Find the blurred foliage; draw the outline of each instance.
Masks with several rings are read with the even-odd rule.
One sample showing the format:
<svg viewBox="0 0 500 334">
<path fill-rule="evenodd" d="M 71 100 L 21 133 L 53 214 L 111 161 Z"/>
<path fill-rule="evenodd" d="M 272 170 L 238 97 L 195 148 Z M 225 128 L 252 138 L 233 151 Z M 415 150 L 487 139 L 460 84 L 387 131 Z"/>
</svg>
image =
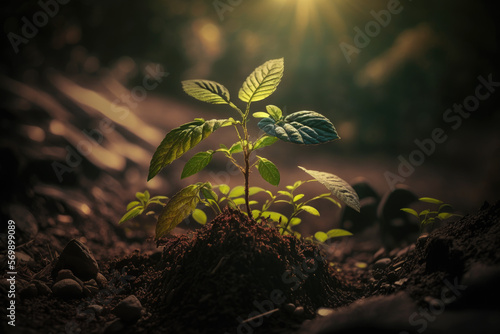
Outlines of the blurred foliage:
<svg viewBox="0 0 500 334">
<path fill-rule="evenodd" d="M 342 42 L 353 44 L 354 27 L 364 28 L 365 24 L 374 19 L 370 11 L 386 10 L 388 1 L 346 0 L 266 0 L 218 1 L 229 6 L 222 12 L 216 9 L 212 0 L 186 0 L 104 1 L 92 0 L 72 1 L 59 7 L 58 13 L 15 55 L 7 37 L 9 32 L 21 33 L 23 15 L 29 19 L 41 9 L 37 1 L 3 1 L 1 17 L 3 25 L 1 72 L 29 83 L 43 80 L 42 70 L 53 67 L 69 74 L 85 73 L 98 76 L 100 69 L 122 66 L 135 68 L 126 85 L 139 84 L 143 74 L 138 69 L 149 63 L 160 63 L 171 75 L 157 92 L 185 100 L 179 81 L 201 77 L 226 82 L 232 94 L 243 76 L 266 59 L 286 57 L 287 74 L 283 79 L 286 89 L 276 94 L 273 103 L 290 113 L 307 107 L 324 114 L 334 121 L 345 144 L 334 150 L 370 151 L 376 148 L 394 152 L 412 145 L 413 140 L 439 124 L 445 110 L 474 91 L 478 75 L 496 72 L 499 54 L 497 44 L 498 22 L 492 1 L 453 0 L 417 2 L 401 1 L 402 11 L 391 20 L 348 64 L 338 44 Z M 492 116 L 494 97 L 483 105 L 480 120 L 487 120 Z M 280 101 L 287 101 L 287 105 L 280 105 Z"/>
</svg>

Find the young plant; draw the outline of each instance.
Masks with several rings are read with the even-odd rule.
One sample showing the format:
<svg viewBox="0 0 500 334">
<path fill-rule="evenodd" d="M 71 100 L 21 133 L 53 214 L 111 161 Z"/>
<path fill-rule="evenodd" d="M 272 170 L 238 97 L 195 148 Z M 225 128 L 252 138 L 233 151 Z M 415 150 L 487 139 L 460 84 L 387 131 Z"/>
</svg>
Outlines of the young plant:
<svg viewBox="0 0 500 334">
<path fill-rule="evenodd" d="M 265 134 L 255 139 L 251 138 L 247 127 L 250 116 L 251 103 L 263 100 L 271 95 L 276 89 L 281 80 L 284 70 L 284 60 L 281 58 L 268 61 L 254 70 L 247 78 L 240 89 L 238 95 L 239 99 L 246 104 L 242 110 L 232 102 L 228 88 L 216 82 L 205 80 L 188 80 L 182 82 L 183 89 L 189 95 L 203 102 L 226 105 L 233 109 L 239 119 L 230 118 L 205 120 L 199 117 L 192 121 L 170 131 L 155 151 L 150 164 L 148 182 L 164 168 L 180 157 L 218 129 L 224 127 L 233 127 L 238 140 L 229 147 L 222 145 L 217 149 L 196 153 L 184 166 L 181 178 L 186 178 L 199 172 L 209 164 L 214 154 L 222 154 L 234 164 L 244 177 L 244 185 L 233 189 L 230 194 L 227 185 L 212 185 L 208 182 L 191 185 L 178 192 L 165 206 L 158 219 L 156 230 L 156 239 L 163 237 L 188 216 L 194 213 L 197 221 L 204 223 L 207 217 L 195 209 L 200 202 L 220 212 L 220 203 L 226 200 L 229 206 L 238 207 L 243 204 L 248 215 L 257 219 L 264 216 L 268 208 L 265 204 L 262 210 L 252 211 L 251 206 L 257 203 L 248 198 L 259 189 L 249 186 L 249 179 L 252 168 L 256 168 L 263 179 L 275 187 L 280 183 L 280 174 L 275 164 L 266 158 L 256 155 L 256 161 L 250 161 L 256 151 L 273 144 L 278 140 L 303 145 L 315 145 L 340 139 L 334 126 L 325 116 L 313 111 L 300 111 L 285 115 L 278 106 L 270 105 L 266 106 L 266 112 L 260 111 L 251 115 L 260 119 L 258 126 Z M 359 198 L 350 185 L 340 178 L 332 174 L 310 170 L 300 167 L 307 173 L 324 186 L 341 201 L 359 211 Z M 304 211 L 314 214 L 318 211 L 304 203 L 299 203 L 299 197 L 287 199 L 294 206 L 294 212 L 282 228 L 282 233 L 286 232 L 291 224 L 298 221 L 295 216 Z M 221 199 L 213 190 L 218 188 L 221 194 Z M 271 200 L 275 200 L 274 195 L 270 192 Z M 284 192 L 280 195 L 291 196 Z"/>
<path fill-rule="evenodd" d="M 150 197 L 150 193 L 146 190 L 144 193 L 138 192 L 136 194 L 136 198 L 139 200 L 130 202 L 127 206 L 127 211 L 124 215 L 120 220 L 119 223 L 132 219 L 141 214 L 144 213 L 150 204 L 157 204 L 163 206 L 167 205 L 161 201 L 169 199 L 165 196 L 160 196 Z M 146 215 L 154 214 L 154 211 L 147 211 Z"/>
<path fill-rule="evenodd" d="M 419 201 L 432 204 L 438 206 L 437 210 L 427 209 L 424 210 L 419 213 L 413 209 L 409 208 L 403 208 L 400 210 L 410 214 L 416 217 L 420 224 L 420 229 L 421 233 L 429 224 L 433 228 L 436 221 L 443 221 L 448 219 L 452 217 L 462 217 L 462 215 L 451 213 L 453 209 L 452 205 L 447 204 L 440 200 L 434 198 L 426 197 L 421 197 Z"/>
</svg>

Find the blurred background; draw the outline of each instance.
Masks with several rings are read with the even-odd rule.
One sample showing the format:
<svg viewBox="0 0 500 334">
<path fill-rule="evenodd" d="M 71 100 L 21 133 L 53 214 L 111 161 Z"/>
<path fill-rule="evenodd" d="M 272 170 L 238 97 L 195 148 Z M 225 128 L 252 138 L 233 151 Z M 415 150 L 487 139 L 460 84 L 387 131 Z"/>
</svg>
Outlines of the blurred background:
<svg viewBox="0 0 500 334">
<path fill-rule="evenodd" d="M 197 117 L 211 118 L 235 116 L 229 107 L 204 104 L 182 93 L 181 80 L 198 78 L 217 81 L 228 87 L 235 103 L 240 86 L 253 69 L 270 59 L 285 57 L 285 74 L 276 92 L 263 102 L 253 104 L 253 111 L 263 110 L 266 104 L 275 104 L 288 113 L 302 110 L 315 110 L 332 120 L 343 140 L 315 147 L 278 143 L 261 153 L 277 164 L 282 176 L 282 187 L 306 176 L 297 166 L 334 173 L 349 181 L 362 175 L 381 195 L 389 191 L 388 172 L 397 175 L 401 157 L 407 160 L 418 147 L 414 141 L 430 138 L 435 128 L 442 128 L 447 138 L 408 175 L 403 175 L 397 182 L 408 186 L 419 195 L 440 198 L 465 213 L 479 208 L 485 200 L 493 202 L 500 198 L 500 124 L 498 84 L 492 83 L 489 97 L 482 100 L 470 115 L 446 122 L 443 117 L 448 109 L 474 95 L 482 77 L 487 81 L 500 82 L 498 38 L 498 13 L 493 0 L 395 1 L 387 0 L 220 0 L 70 1 L 2 1 L 2 53 L 0 65 L 2 180 L 3 213 L 9 215 L 16 200 L 33 213 L 38 196 L 56 196 L 66 207 L 83 214 L 98 210 L 101 214 L 112 207 L 123 211 L 135 191 L 148 189 L 155 195 L 172 195 L 187 184 L 207 180 L 213 183 L 242 184 L 242 177 L 229 169 L 223 159 L 215 159 L 206 170 L 185 180 L 179 180 L 183 165 L 195 152 L 190 152 L 161 173 L 161 177 L 145 183 L 151 154 L 168 131 Z M 221 129 L 199 146 L 203 149 L 216 148 L 220 142 L 230 146 L 234 139 L 231 130 Z M 329 226 L 339 212 L 326 207 L 317 224 Z M 253 174 L 254 185 L 264 185 L 257 174 Z M 106 219 L 116 222 L 119 218 L 110 213 Z M 67 195 L 78 190 L 85 195 Z"/>
</svg>

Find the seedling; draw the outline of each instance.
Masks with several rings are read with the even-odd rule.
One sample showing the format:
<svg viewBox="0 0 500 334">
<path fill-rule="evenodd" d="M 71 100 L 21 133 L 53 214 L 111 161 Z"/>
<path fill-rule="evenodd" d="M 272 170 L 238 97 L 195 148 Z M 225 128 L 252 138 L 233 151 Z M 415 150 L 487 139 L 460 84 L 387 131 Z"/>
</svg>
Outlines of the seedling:
<svg viewBox="0 0 500 334">
<path fill-rule="evenodd" d="M 447 204 L 440 200 L 434 198 L 426 197 L 421 197 L 419 201 L 432 204 L 439 207 L 437 210 L 427 209 L 424 210 L 419 213 L 413 209 L 409 208 L 402 208 L 401 210 L 410 214 L 416 217 L 420 224 L 420 229 L 421 233 L 429 224 L 433 228 L 436 221 L 443 221 L 448 219 L 452 217 L 463 217 L 459 214 L 450 213 L 454 208 L 449 204 Z"/>
<path fill-rule="evenodd" d="M 150 197 L 150 193 L 146 190 L 144 193 L 138 192 L 136 194 L 137 201 L 130 202 L 127 206 L 127 211 L 125 215 L 120 219 L 119 223 L 132 219 L 141 214 L 144 213 L 150 204 L 155 204 L 163 206 L 167 205 L 161 201 L 169 199 L 165 196 L 160 196 Z M 146 211 L 146 215 L 151 215 L 155 212 L 151 210 L 147 212 Z"/>
<path fill-rule="evenodd" d="M 253 112 L 252 117 L 259 119 L 258 126 L 265 134 L 253 140 L 249 134 L 247 126 L 250 116 L 250 107 L 252 102 L 260 101 L 270 96 L 276 89 L 281 80 L 284 70 L 284 60 L 281 58 L 268 61 L 254 70 L 246 79 L 239 91 L 238 98 L 247 104 L 243 111 L 232 102 L 228 89 L 217 82 L 205 80 L 188 80 L 182 82 L 183 89 L 189 95 L 203 102 L 227 105 L 235 111 L 239 119 L 230 118 L 205 120 L 198 118 L 170 131 L 158 147 L 152 158 L 149 170 L 148 181 L 154 177 L 164 168 L 183 155 L 218 129 L 224 127 L 234 127 L 238 140 L 229 147 L 222 144 L 216 149 L 197 153 L 186 163 L 181 174 L 181 178 L 189 177 L 203 170 L 210 162 L 214 154 L 221 154 L 231 161 L 242 174 L 244 179 L 244 185 L 231 189 L 226 185 L 213 185 L 209 182 L 197 183 L 186 187 L 173 196 L 160 213 L 156 228 L 156 240 L 166 235 L 189 215 L 202 224 L 206 222 L 206 213 L 196 208 L 200 202 L 211 208 L 216 212 L 221 212 L 221 202 L 236 208 L 245 205 L 246 214 L 257 220 L 267 217 L 279 223 L 282 233 L 293 233 L 291 226 L 297 225 L 301 220 L 295 216 L 304 211 L 314 215 L 319 215 L 318 211 L 308 203 L 319 198 L 327 198 L 339 205 L 331 195 L 358 211 L 360 207 L 357 194 L 348 183 L 333 174 L 300 168 L 311 176 L 314 180 L 301 181 L 276 194 L 286 199 L 280 199 L 270 191 L 257 187 L 250 187 L 249 179 L 252 168 L 256 168 L 263 179 L 275 187 L 280 183 L 280 173 L 274 163 L 267 159 L 253 153 L 273 144 L 278 140 L 303 145 L 311 145 L 320 144 L 340 139 L 334 126 L 325 116 L 313 111 L 299 111 L 284 116 L 281 109 L 274 105 L 266 105 L 266 111 Z M 301 202 L 304 195 L 293 193 L 303 182 L 318 181 L 328 189 L 329 193 Z M 269 206 L 280 201 L 293 205 L 293 213 L 289 218 L 275 212 L 269 211 Z M 263 191 L 271 197 L 260 209 L 251 210 L 251 206 L 259 204 L 255 201 L 250 201 L 250 196 Z M 220 196 L 214 191 L 218 189 Z M 255 156 L 255 161 L 250 160 Z"/>
</svg>

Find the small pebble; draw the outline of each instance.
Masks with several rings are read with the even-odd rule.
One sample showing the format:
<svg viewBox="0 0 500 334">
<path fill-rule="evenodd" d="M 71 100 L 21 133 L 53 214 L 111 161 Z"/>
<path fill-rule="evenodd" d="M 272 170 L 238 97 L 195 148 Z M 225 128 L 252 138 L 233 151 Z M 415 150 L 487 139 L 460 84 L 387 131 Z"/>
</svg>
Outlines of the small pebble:
<svg viewBox="0 0 500 334">
<path fill-rule="evenodd" d="M 373 260 L 377 260 L 381 258 L 385 253 L 385 248 L 381 247 L 383 248 L 381 248 L 374 254 L 373 259 Z"/>
<path fill-rule="evenodd" d="M 382 258 L 374 263 L 372 268 L 375 270 L 380 269 L 384 269 L 391 263 L 391 259 L 389 258 Z"/>
<path fill-rule="evenodd" d="M 125 322 L 134 322 L 138 320 L 141 316 L 142 310 L 142 306 L 140 302 L 135 295 L 131 295 L 120 301 L 116 307 L 112 311 L 113 315 L 114 314 Z"/>
<path fill-rule="evenodd" d="M 292 303 L 286 303 L 288 304 L 283 305 L 283 310 L 287 312 L 288 313 L 293 314 L 296 308 L 294 304 Z"/>
<path fill-rule="evenodd" d="M 325 317 L 333 313 L 334 311 L 334 309 L 330 308 L 322 307 L 317 309 L 316 314 L 319 316 Z"/>
<path fill-rule="evenodd" d="M 62 279 L 54 284 L 52 288 L 53 293 L 57 296 L 65 299 L 78 298 L 82 296 L 83 292 L 83 288 L 79 283 L 74 280 L 70 279 Z"/>
<path fill-rule="evenodd" d="M 293 312 L 293 316 L 300 317 L 302 317 L 304 314 L 304 308 L 302 306 L 298 306 L 298 308 L 297 306 Z"/>
</svg>

